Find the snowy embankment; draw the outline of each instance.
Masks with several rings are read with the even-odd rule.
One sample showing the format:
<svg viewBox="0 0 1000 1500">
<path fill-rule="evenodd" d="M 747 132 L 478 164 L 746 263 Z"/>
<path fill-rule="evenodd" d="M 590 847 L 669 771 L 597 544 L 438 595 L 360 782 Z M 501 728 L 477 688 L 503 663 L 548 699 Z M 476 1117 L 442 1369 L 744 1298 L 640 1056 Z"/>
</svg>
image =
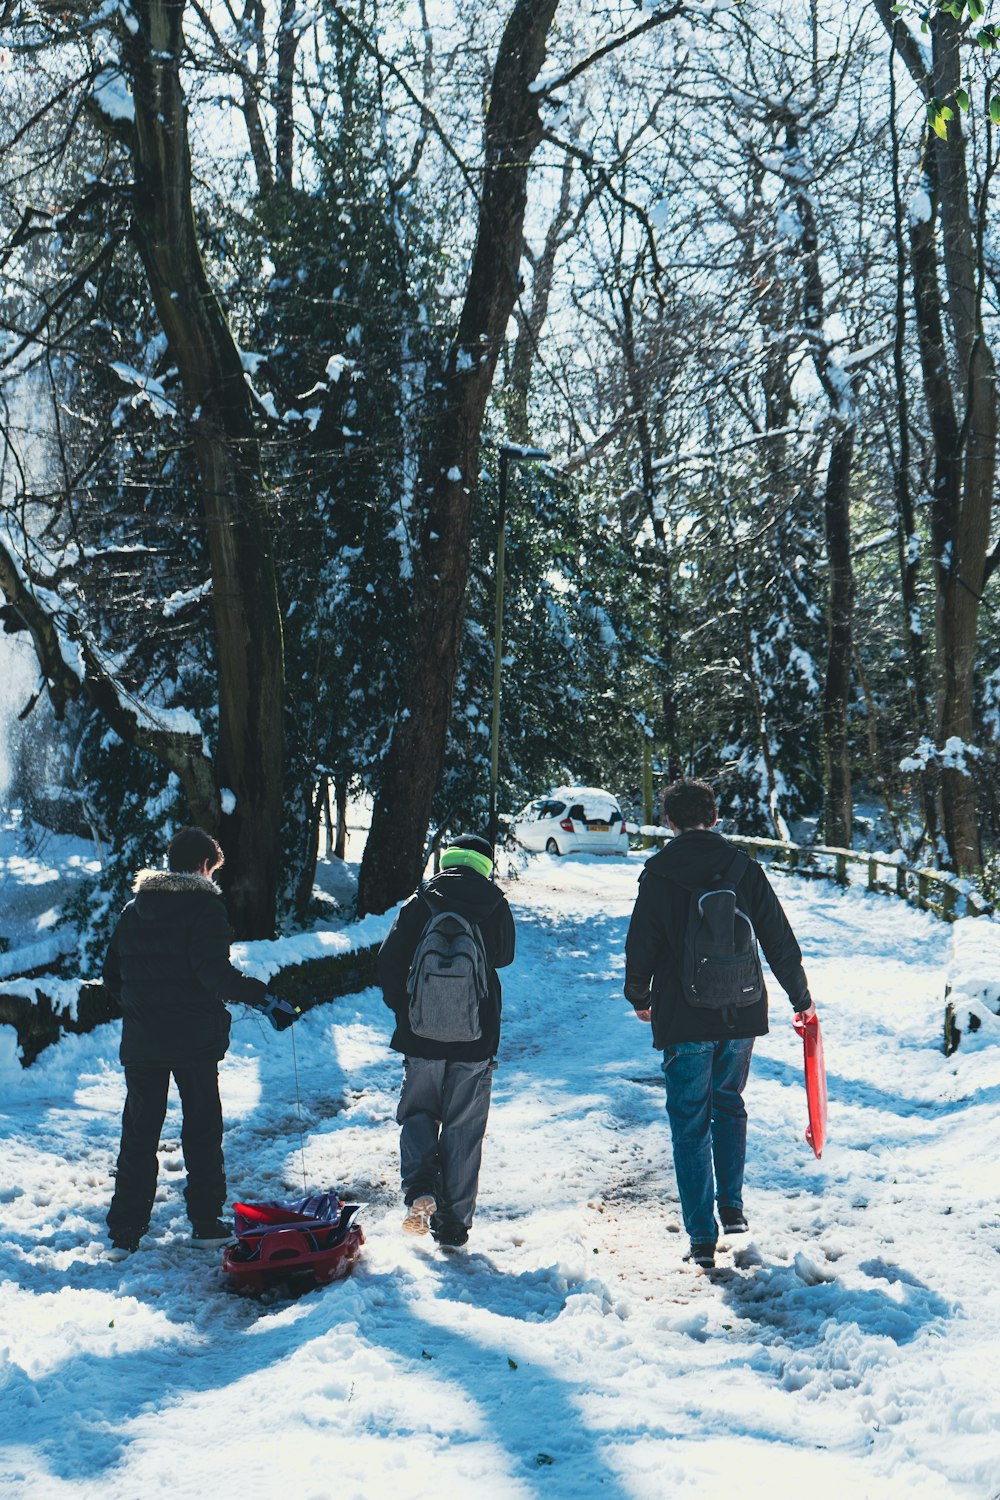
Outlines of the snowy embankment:
<svg viewBox="0 0 1000 1500">
<path fill-rule="evenodd" d="M 975 1049 L 946 1060 L 939 1049 L 949 930 L 930 916 L 864 893 L 781 881 L 825 1025 L 830 1091 L 830 1143 L 821 1163 L 807 1149 L 799 1047 L 781 994 L 772 995 L 773 1033 L 758 1044 L 748 1092 L 751 1126 L 746 1202 L 753 1243 L 733 1247 L 712 1277 L 685 1267 L 657 1057 L 621 995 L 623 936 L 641 862 L 537 858 L 510 891 L 519 925 L 518 961 L 505 979 L 505 1031 L 470 1254 L 452 1257 L 400 1236 L 394 1110 L 401 1063 L 388 1049 L 389 1017 L 374 990 L 318 1009 L 283 1037 L 239 1016 L 222 1074 L 232 1195 L 270 1196 L 335 1185 L 366 1200 L 367 1256 L 352 1280 L 298 1300 L 245 1301 L 226 1292 L 215 1255 L 186 1249 L 176 1105 L 164 1130 L 161 1185 L 150 1234 L 139 1254 L 119 1267 L 102 1260 L 103 1225 L 123 1094 L 114 1024 L 50 1048 L 29 1071 L 0 1060 L 4 1090 L 0 1268 L 0 1494 L 7 1500 L 146 1500 L 230 1493 L 252 1500 L 289 1492 L 304 1497 L 586 1497 L 930 1497 L 989 1500 L 1000 1491 L 1000 1402 L 991 1376 L 1000 1332 L 998 1201 L 1000 1049 L 979 1032 Z M 301 1151 L 294 1094 L 297 1057 L 304 1137 Z"/>
</svg>

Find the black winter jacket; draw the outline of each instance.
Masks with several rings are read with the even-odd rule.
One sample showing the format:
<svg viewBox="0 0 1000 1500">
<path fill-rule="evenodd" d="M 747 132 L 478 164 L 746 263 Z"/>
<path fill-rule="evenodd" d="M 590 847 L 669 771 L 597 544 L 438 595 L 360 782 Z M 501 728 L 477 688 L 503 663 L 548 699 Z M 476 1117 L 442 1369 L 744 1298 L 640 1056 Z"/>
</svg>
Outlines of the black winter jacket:
<svg viewBox="0 0 1000 1500">
<path fill-rule="evenodd" d="M 230 1019 L 224 1000 L 260 1005 L 267 986 L 235 969 L 228 958 L 232 934 L 221 893 L 211 880 L 199 875 L 161 871 L 142 871 L 135 880 L 135 898 L 124 908 L 111 940 L 103 968 L 104 984 L 119 1000 L 123 1014 L 121 1062 L 169 1065 L 223 1058 L 229 1045 Z"/>
<path fill-rule="evenodd" d="M 763 1035 L 768 1031 L 767 997 L 736 1012 L 736 1025 L 727 1027 L 723 1013 L 694 1008 L 687 1003 L 682 990 L 682 962 L 691 891 L 726 883 L 726 872 L 737 852 L 718 832 L 707 830 L 689 830 L 677 836 L 645 864 L 626 940 L 626 995 L 636 1009 L 652 1008 L 653 1046 L 659 1049 L 684 1041 L 699 1041 Z M 811 1003 L 799 947 L 784 912 L 762 868 L 751 860 L 735 887 L 738 905 L 749 915 L 765 957 L 796 1010 L 806 1009 Z"/>
<path fill-rule="evenodd" d="M 501 1015 L 501 986 L 496 970 L 512 964 L 515 952 L 515 930 L 512 914 L 502 892 L 486 878 L 468 867 L 450 867 L 422 884 L 416 893 L 402 907 L 378 954 L 378 973 L 385 1003 L 395 1013 L 396 1025 L 390 1045 L 395 1050 L 414 1057 L 460 1061 L 479 1061 L 495 1056 L 499 1043 Z M 406 981 L 411 963 L 424 928 L 431 915 L 443 911 L 454 911 L 479 927 L 488 966 L 488 995 L 480 1010 L 481 1038 L 471 1042 L 447 1043 L 416 1036 L 409 1027 Z"/>
</svg>

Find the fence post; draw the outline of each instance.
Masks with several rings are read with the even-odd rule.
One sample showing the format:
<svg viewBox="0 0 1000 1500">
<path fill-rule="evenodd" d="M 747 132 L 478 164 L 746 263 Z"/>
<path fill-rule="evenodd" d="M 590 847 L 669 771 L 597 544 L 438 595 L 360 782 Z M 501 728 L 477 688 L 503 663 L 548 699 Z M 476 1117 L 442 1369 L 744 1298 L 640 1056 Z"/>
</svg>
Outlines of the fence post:
<svg viewBox="0 0 1000 1500">
<path fill-rule="evenodd" d="M 835 876 L 837 884 L 848 885 L 847 858 L 844 853 L 838 853 L 835 857 Z"/>
<path fill-rule="evenodd" d="M 956 908 L 957 890 L 949 883 L 944 883 L 942 890 L 941 913 L 945 920 L 952 921 L 956 920 Z"/>
<path fill-rule="evenodd" d="M 930 881 L 925 873 L 922 871 L 918 873 L 918 904 L 921 909 L 928 909 L 929 903 L 929 899 Z"/>
<path fill-rule="evenodd" d="M 896 892 L 899 897 L 905 901 L 908 900 L 907 875 L 907 871 L 904 865 L 897 866 L 896 881 Z"/>
<path fill-rule="evenodd" d="M 878 861 L 870 856 L 868 862 L 868 890 L 873 892 L 876 891 L 878 883 Z"/>
</svg>

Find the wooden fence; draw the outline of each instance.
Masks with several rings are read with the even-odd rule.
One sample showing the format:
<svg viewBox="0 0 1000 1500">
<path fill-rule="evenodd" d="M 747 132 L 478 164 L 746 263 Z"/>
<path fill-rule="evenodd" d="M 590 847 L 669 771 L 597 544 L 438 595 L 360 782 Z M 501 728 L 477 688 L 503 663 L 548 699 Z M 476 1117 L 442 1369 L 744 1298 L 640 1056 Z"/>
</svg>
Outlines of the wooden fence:
<svg viewBox="0 0 1000 1500">
<path fill-rule="evenodd" d="M 805 877 L 829 879 L 841 885 L 862 884 L 870 891 L 894 896 L 950 922 L 964 916 L 989 915 L 992 910 L 985 897 L 968 881 L 948 873 L 925 868 L 914 868 L 883 855 L 825 846 L 806 846 L 774 839 L 727 835 L 727 841 L 746 852 L 755 860 L 768 856 L 774 866 Z M 661 848 L 671 837 L 667 830 L 651 827 L 639 829 L 640 840 Z M 859 879 L 853 877 L 856 870 L 863 872 Z"/>
</svg>

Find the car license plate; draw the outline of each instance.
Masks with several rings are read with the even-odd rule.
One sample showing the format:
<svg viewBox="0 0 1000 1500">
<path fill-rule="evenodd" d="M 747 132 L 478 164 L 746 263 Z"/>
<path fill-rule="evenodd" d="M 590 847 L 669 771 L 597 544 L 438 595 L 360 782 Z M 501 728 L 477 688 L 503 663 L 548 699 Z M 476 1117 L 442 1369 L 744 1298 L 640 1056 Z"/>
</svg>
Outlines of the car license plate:
<svg viewBox="0 0 1000 1500">
<path fill-rule="evenodd" d="M 588 826 L 591 831 L 596 831 L 605 832 L 610 831 L 610 824 L 605 822 L 590 822 Z"/>
</svg>

